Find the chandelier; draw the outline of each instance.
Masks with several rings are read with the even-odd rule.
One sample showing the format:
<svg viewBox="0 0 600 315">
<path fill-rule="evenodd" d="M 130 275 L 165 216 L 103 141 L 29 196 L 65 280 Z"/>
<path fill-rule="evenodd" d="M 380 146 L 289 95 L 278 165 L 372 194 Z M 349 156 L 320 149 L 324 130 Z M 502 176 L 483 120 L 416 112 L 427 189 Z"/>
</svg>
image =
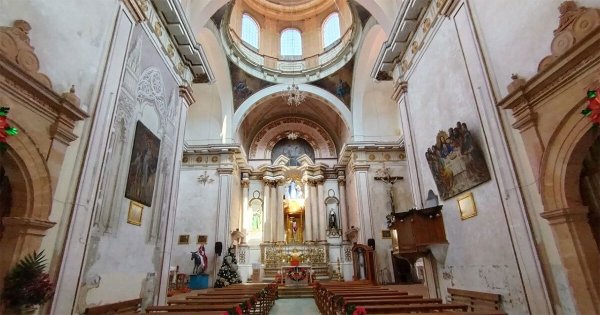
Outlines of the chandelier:
<svg viewBox="0 0 600 315">
<path fill-rule="evenodd" d="M 287 104 L 291 106 L 298 106 L 305 100 L 306 96 L 304 92 L 299 89 L 299 86 L 294 83 L 291 84 L 291 85 L 287 87 L 287 90 L 284 96 L 287 100 Z"/>
</svg>

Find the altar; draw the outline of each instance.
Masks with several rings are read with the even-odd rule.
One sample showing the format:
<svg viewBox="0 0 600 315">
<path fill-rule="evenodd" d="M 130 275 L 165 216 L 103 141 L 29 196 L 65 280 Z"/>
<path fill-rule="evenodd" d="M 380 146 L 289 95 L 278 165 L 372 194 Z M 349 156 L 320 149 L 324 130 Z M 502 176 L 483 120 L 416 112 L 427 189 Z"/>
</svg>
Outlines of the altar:
<svg viewBox="0 0 600 315">
<path fill-rule="evenodd" d="M 305 265 L 299 266 L 282 266 L 279 273 L 282 277 L 279 277 L 279 283 L 288 286 L 307 286 L 312 283 L 312 279 L 313 271 L 311 266 Z"/>
</svg>

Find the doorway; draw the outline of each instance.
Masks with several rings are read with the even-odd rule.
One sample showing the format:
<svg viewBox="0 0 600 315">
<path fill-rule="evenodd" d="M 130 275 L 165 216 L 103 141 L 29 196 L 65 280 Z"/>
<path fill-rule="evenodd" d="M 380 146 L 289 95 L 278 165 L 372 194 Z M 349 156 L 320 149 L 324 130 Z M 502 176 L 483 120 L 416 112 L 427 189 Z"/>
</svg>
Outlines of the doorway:
<svg viewBox="0 0 600 315">
<path fill-rule="evenodd" d="M 600 251 L 600 161 L 600 137 L 598 137 L 590 148 L 583 162 L 582 170 L 580 176 L 580 191 L 583 204 L 588 207 L 588 219 L 594 240 L 599 251 Z"/>
</svg>

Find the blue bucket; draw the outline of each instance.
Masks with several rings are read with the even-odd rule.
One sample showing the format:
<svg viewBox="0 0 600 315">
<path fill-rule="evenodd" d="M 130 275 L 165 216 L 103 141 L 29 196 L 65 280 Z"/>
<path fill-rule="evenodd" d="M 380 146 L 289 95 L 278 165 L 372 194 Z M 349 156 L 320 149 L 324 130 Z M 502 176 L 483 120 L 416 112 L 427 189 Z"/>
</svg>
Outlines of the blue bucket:
<svg viewBox="0 0 600 315">
<path fill-rule="evenodd" d="M 205 289 L 208 288 L 208 284 L 209 276 L 200 274 L 201 275 L 190 275 L 189 288 L 193 290 Z"/>
</svg>

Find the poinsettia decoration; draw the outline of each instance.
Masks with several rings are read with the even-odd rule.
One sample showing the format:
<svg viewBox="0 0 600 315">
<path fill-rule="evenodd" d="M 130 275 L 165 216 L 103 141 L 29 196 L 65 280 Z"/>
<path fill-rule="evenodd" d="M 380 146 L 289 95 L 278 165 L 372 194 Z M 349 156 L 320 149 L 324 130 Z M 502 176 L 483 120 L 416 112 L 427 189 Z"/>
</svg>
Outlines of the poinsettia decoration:
<svg viewBox="0 0 600 315">
<path fill-rule="evenodd" d="M 586 108 L 582 112 L 583 115 L 590 118 L 590 119 L 593 124 L 593 126 L 597 128 L 600 123 L 600 88 L 595 90 L 589 90 L 587 93 L 587 98 L 588 104 Z"/>
<path fill-rule="evenodd" d="M 7 116 L 9 112 L 9 107 L 0 107 L 0 151 L 5 151 L 8 147 L 7 140 L 8 136 L 13 136 L 18 134 L 17 128 L 10 126 L 7 120 Z"/>
</svg>

